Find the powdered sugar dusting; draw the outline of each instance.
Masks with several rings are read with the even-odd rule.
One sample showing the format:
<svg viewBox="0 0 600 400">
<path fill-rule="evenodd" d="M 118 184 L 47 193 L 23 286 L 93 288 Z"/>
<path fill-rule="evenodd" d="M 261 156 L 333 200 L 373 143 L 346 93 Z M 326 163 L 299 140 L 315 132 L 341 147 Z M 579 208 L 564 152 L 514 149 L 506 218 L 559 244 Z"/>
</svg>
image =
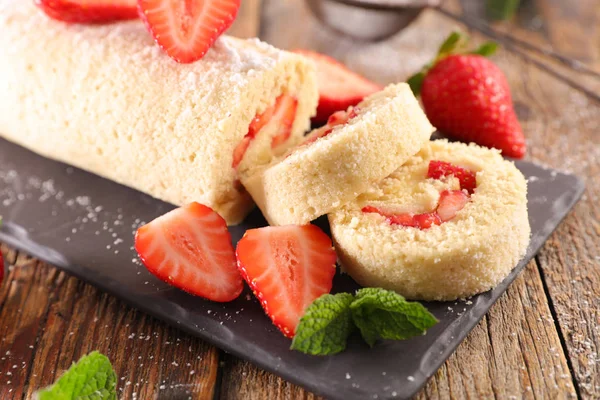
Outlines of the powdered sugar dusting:
<svg viewBox="0 0 600 400">
<path fill-rule="evenodd" d="M 70 242 L 74 240 L 80 235 L 89 235 L 91 231 L 96 238 L 94 245 L 98 248 L 104 248 L 116 254 L 128 251 L 131 255 L 131 263 L 137 268 L 143 267 L 136 254 L 133 245 L 133 238 L 137 228 L 147 222 L 133 216 L 125 217 L 119 208 L 116 212 L 107 210 L 103 205 L 95 203 L 91 197 L 83 194 L 70 197 L 65 196 L 65 192 L 59 188 L 53 179 L 45 179 L 35 176 L 21 177 L 15 169 L 0 169 L 0 181 L 2 185 L 0 192 L 0 203 L 5 209 L 0 211 L 6 218 L 6 222 L 10 223 L 12 209 L 17 208 L 23 202 L 29 202 L 27 207 L 35 207 L 35 202 L 44 203 L 46 209 L 49 202 L 52 210 L 47 220 L 38 221 L 50 228 L 43 234 L 64 237 L 65 242 Z M 75 216 L 71 222 L 54 225 L 52 221 L 61 219 L 59 214 L 68 213 Z M 123 236 L 116 227 L 123 225 L 130 220 L 130 234 Z"/>
</svg>

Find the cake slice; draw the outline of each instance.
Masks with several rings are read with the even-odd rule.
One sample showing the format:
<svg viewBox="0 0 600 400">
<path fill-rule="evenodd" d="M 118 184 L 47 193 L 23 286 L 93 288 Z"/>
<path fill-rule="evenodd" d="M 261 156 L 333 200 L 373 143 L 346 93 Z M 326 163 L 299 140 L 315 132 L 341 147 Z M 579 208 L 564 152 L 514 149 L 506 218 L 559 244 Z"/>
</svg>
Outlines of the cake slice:
<svg viewBox="0 0 600 400">
<path fill-rule="evenodd" d="M 32 1 L 0 0 L 0 136 L 40 154 L 81 168 L 149 194 L 165 201 L 179 205 L 196 201 L 213 208 L 231 224 L 239 223 L 254 204 L 238 182 L 238 174 L 256 164 L 269 163 L 272 157 L 297 144 L 303 137 L 315 112 L 318 98 L 314 66 L 301 56 L 281 51 L 257 40 L 244 40 L 222 36 L 202 60 L 188 65 L 177 64 L 160 50 L 140 20 L 100 26 L 70 25 L 52 20 L 35 7 Z"/>
<path fill-rule="evenodd" d="M 468 297 L 489 290 L 501 282 L 524 255 L 528 245 L 530 233 L 527 208 L 527 181 L 513 163 L 503 159 L 497 151 L 476 146 L 439 140 L 432 142 L 387 178 L 352 202 L 328 215 L 337 253 L 343 267 L 359 284 L 393 290 L 410 299 L 433 300 L 451 300 Z"/>
<path fill-rule="evenodd" d="M 407 84 L 395 84 L 368 97 L 356 106 L 332 115 L 327 125 L 310 133 L 299 146 L 290 150 L 282 156 L 273 160 L 271 164 L 247 169 L 241 176 L 242 182 L 271 225 L 305 224 L 349 202 L 391 173 L 417 152 L 429 139 L 433 129 Z"/>
</svg>

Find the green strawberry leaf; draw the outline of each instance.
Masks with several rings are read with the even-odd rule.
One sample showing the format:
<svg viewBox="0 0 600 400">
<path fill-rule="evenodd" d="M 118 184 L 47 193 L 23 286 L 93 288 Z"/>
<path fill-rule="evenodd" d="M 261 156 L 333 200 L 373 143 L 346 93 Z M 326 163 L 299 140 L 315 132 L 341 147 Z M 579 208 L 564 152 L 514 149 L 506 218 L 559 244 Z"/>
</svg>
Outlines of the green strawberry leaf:
<svg viewBox="0 0 600 400">
<path fill-rule="evenodd" d="M 429 328 L 437 323 L 437 319 L 422 305 L 416 302 L 407 302 L 403 297 L 392 291 L 376 288 L 367 288 L 358 290 L 355 301 L 350 306 L 354 323 L 359 329 L 366 342 L 372 347 L 379 338 L 385 339 L 402 340 L 423 334 Z"/>
<path fill-rule="evenodd" d="M 350 305 L 354 299 L 354 295 L 347 293 L 340 293 L 335 295 L 327 294 L 320 297 L 309 306 L 300 321 L 290 349 L 313 355 L 327 355 L 339 353 L 346 348 L 346 340 L 354 328 L 350 311 Z"/>
<path fill-rule="evenodd" d="M 417 96 L 420 94 L 421 88 L 426 75 L 426 71 L 421 71 L 410 77 L 407 81 L 408 84 L 413 92 L 414 95 Z"/>
<path fill-rule="evenodd" d="M 465 41 L 465 35 L 458 31 L 453 31 L 448 37 L 442 44 L 439 49 L 437 54 L 438 58 L 445 56 L 454 52 L 454 50 L 458 47 L 461 42 Z"/>
<path fill-rule="evenodd" d="M 478 48 L 470 53 L 471 54 L 475 54 L 480 55 L 486 57 L 493 55 L 496 51 L 498 47 L 498 44 L 494 42 L 487 42 L 483 44 Z"/>
<path fill-rule="evenodd" d="M 108 358 L 96 351 L 84 356 L 76 363 L 71 366 L 59 379 L 55 384 L 38 392 L 36 397 L 40 400 L 116 400 L 117 396 L 116 391 L 117 377 Z"/>
</svg>

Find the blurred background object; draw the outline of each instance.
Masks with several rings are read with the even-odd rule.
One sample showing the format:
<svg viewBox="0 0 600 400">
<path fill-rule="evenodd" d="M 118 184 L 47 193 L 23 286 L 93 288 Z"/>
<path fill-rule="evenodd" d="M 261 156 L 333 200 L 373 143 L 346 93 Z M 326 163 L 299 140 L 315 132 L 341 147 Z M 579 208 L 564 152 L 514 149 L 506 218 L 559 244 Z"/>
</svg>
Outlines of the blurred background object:
<svg viewBox="0 0 600 400">
<path fill-rule="evenodd" d="M 321 21 L 336 30 L 349 36 L 364 40 L 377 40 L 384 39 L 398 32 L 414 21 L 426 7 L 438 6 L 442 0 L 306 0 L 312 13 Z"/>
<path fill-rule="evenodd" d="M 488 18 L 492 20 L 507 20 L 513 17 L 519 6 L 521 0 L 487 0 L 486 9 L 486 13 Z"/>
</svg>

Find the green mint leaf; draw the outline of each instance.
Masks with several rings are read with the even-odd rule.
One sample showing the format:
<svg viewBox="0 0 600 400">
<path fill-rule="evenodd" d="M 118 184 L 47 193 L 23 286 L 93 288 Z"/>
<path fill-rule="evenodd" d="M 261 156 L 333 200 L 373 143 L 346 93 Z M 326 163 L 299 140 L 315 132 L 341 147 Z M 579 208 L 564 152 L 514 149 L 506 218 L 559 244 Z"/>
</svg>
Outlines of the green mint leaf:
<svg viewBox="0 0 600 400">
<path fill-rule="evenodd" d="M 483 44 L 478 48 L 470 53 L 480 55 L 486 57 L 488 57 L 494 54 L 498 48 L 498 44 L 494 42 L 487 42 Z"/>
<path fill-rule="evenodd" d="M 95 351 L 81 358 L 77 363 L 72 365 L 59 379 L 55 384 L 38 392 L 36 397 L 40 400 L 117 400 L 116 389 L 117 377 L 108 358 L 98 352 Z"/>
<path fill-rule="evenodd" d="M 350 305 L 354 299 L 354 295 L 347 293 L 340 293 L 335 295 L 327 294 L 320 297 L 309 306 L 301 319 L 292 342 L 291 349 L 313 355 L 327 355 L 339 353 L 346 348 L 346 342 L 347 338 L 354 329 L 350 309 Z"/>
<path fill-rule="evenodd" d="M 410 77 L 407 81 L 408 84 L 413 92 L 414 95 L 417 96 L 420 94 L 421 88 L 426 75 L 426 71 L 422 71 Z"/>
<path fill-rule="evenodd" d="M 448 38 L 443 42 L 438 51 L 438 58 L 442 57 L 451 53 L 458 47 L 460 43 L 464 41 L 465 39 L 464 35 L 460 31 L 455 31 L 450 34 Z"/>
<path fill-rule="evenodd" d="M 367 288 L 358 290 L 355 300 L 350 306 L 354 323 L 359 329 L 366 342 L 371 346 L 380 338 L 384 339 L 403 340 L 422 334 L 429 328 L 437 323 L 437 319 L 422 305 L 416 302 L 408 302 L 401 296 L 394 292 L 378 288 Z"/>
</svg>

